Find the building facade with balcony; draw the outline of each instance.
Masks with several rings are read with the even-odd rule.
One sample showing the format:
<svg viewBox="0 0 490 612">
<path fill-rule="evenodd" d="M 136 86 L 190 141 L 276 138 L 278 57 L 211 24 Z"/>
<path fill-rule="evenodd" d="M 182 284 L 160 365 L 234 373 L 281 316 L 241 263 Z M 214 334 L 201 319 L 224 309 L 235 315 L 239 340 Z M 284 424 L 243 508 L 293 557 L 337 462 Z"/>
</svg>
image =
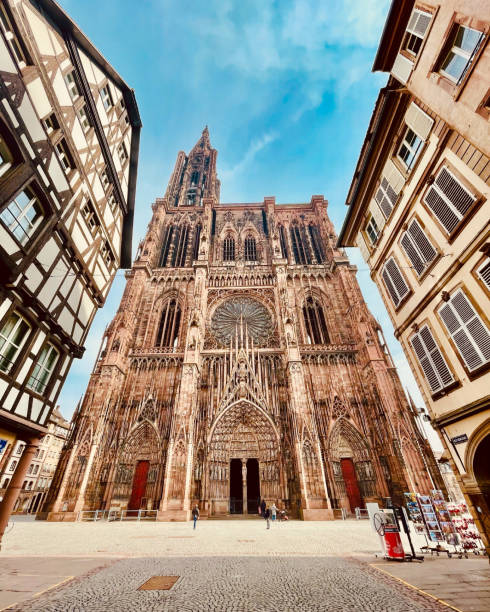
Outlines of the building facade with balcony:
<svg viewBox="0 0 490 612">
<path fill-rule="evenodd" d="M 5 449 L 14 447 L 19 438 L 27 444 L 0 508 L 0 536 L 40 441 L 47 432 L 50 416 L 73 359 L 82 356 L 86 337 L 96 311 L 103 305 L 117 269 L 130 266 L 132 227 L 140 130 L 141 125 L 134 93 L 61 8 L 51 0 L 1 0 L 0 8 L 0 442 Z"/>
<path fill-rule="evenodd" d="M 339 246 L 358 246 L 380 291 L 400 341 L 428 407 L 433 425 L 437 430 L 486 544 L 490 533 L 490 277 L 490 146 L 488 123 L 490 108 L 490 50 L 488 44 L 490 16 L 489 3 L 471 1 L 436 3 L 398 0 L 392 3 L 373 68 L 389 73 L 387 85 L 380 91 L 347 198 L 348 212 L 339 239 Z"/>
</svg>

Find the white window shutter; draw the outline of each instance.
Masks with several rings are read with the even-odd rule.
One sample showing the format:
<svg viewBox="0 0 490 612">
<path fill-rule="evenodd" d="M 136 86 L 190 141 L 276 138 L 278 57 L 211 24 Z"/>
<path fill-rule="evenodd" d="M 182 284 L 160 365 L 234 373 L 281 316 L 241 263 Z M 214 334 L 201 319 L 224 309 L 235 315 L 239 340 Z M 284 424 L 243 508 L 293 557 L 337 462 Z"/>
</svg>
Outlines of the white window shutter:
<svg viewBox="0 0 490 612">
<path fill-rule="evenodd" d="M 431 13 L 424 12 L 418 9 L 414 9 L 410 18 L 406 31 L 416 35 L 423 39 L 426 33 L 432 17 Z"/>
<path fill-rule="evenodd" d="M 424 261 L 417 249 L 413 243 L 411 238 L 406 231 L 401 238 L 401 244 L 408 258 L 416 272 L 419 276 L 424 270 L 426 266 Z"/>
<path fill-rule="evenodd" d="M 432 118 L 428 115 L 416 104 L 412 102 L 407 110 L 405 117 L 405 122 L 424 142 L 428 137 L 434 122 Z"/>
<path fill-rule="evenodd" d="M 404 177 L 391 160 L 388 160 L 383 169 L 382 173 L 389 183 L 396 194 L 398 195 L 403 188 L 405 181 Z"/>
<path fill-rule="evenodd" d="M 378 227 L 379 231 L 381 231 L 385 224 L 385 217 L 375 200 L 371 200 L 370 204 L 369 209 Z"/>
<path fill-rule="evenodd" d="M 447 167 L 443 167 L 438 174 L 434 182 L 428 190 L 424 198 L 424 201 L 434 213 L 449 235 L 454 230 L 476 199 L 474 195 L 467 190 L 456 178 Z"/>
<path fill-rule="evenodd" d="M 385 264 L 382 272 L 382 276 L 393 302 L 397 306 L 409 292 L 409 288 L 397 264 L 393 258 L 389 258 Z"/>
<path fill-rule="evenodd" d="M 454 379 L 440 350 L 436 343 L 428 326 L 424 325 L 417 334 L 411 337 L 410 341 L 432 392 L 434 393 L 446 387 L 452 383 Z"/>
<path fill-rule="evenodd" d="M 490 260 L 486 262 L 478 269 L 477 273 L 479 277 L 483 282 L 487 288 L 488 289 L 490 289 Z"/>
<path fill-rule="evenodd" d="M 403 55 L 399 53 L 396 58 L 390 73 L 402 84 L 406 84 L 409 78 L 413 68 L 413 63 L 407 58 Z"/>
<path fill-rule="evenodd" d="M 370 256 L 370 252 L 367 246 L 364 238 L 361 232 L 359 232 L 357 236 L 356 243 L 357 246 L 360 250 L 363 257 L 366 262 L 368 261 Z"/>
<path fill-rule="evenodd" d="M 469 370 L 472 371 L 490 361 L 490 333 L 485 325 L 462 290 L 458 290 L 449 301 L 439 309 L 439 313 L 456 346 Z"/>
</svg>

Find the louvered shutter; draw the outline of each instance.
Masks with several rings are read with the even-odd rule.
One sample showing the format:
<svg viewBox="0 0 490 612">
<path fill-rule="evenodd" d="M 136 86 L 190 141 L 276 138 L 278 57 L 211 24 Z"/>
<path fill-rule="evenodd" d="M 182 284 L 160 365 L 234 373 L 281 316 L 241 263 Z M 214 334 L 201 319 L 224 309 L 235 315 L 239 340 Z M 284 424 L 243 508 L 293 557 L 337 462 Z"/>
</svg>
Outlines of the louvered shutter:
<svg viewBox="0 0 490 612">
<path fill-rule="evenodd" d="M 385 265 L 382 272 L 382 276 L 387 288 L 396 307 L 409 292 L 409 288 L 405 280 L 394 259 L 390 258 Z"/>
<path fill-rule="evenodd" d="M 437 253 L 425 234 L 418 222 L 414 219 L 410 224 L 407 231 L 403 235 L 401 241 L 402 246 L 419 277 L 424 270 L 435 258 Z"/>
<path fill-rule="evenodd" d="M 485 325 L 462 290 L 458 290 L 450 300 L 439 309 L 439 314 L 452 338 L 469 370 L 472 371 L 490 361 L 490 333 Z"/>
<path fill-rule="evenodd" d="M 370 252 L 367 246 L 366 245 L 364 238 L 361 232 L 359 232 L 357 236 L 356 243 L 361 252 L 362 255 L 365 261 L 367 262 L 370 256 Z"/>
<path fill-rule="evenodd" d="M 413 68 L 413 63 L 407 58 L 403 55 L 399 53 L 396 58 L 392 68 L 391 73 L 401 84 L 406 84 L 409 78 Z"/>
<path fill-rule="evenodd" d="M 432 392 L 434 393 L 451 384 L 454 380 L 441 352 L 434 339 L 427 325 L 425 325 L 410 340 L 411 344 L 426 378 Z"/>
<path fill-rule="evenodd" d="M 405 183 L 405 179 L 401 172 L 397 168 L 395 164 L 390 160 L 388 160 L 383 169 L 382 173 L 389 183 L 397 197 L 403 187 Z"/>
<path fill-rule="evenodd" d="M 478 270 L 478 275 L 481 279 L 488 289 L 490 289 L 490 261 L 488 261 L 488 262 L 482 265 Z"/>
<path fill-rule="evenodd" d="M 411 15 L 406 31 L 407 31 L 423 39 L 424 38 L 431 20 L 432 16 L 430 13 L 424 12 L 418 9 L 414 9 Z"/>
<path fill-rule="evenodd" d="M 405 117 L 405 122 L 423 141 L 427 140 L 431 129 L 434 122 L 432 118 L 427 115 L 418 105 L 412 102 L 407 110 Z"/>
<path fill-rule="evenodd" d="M 379 231 L 381 231 L 385 224 L 385 215 L 381 212 L 380 208 L 376 202 L 377 201 L 371 201 L 369 209 L 375 221 Z"/>
<path fill-rule="evenodd" d="M 404 184 L 404 179 L 391 160 L 388 160 L 383 169 L 380 184 L 374 196 L 375 200 L 381 209 L 385 218 L 389 217 L 397 201 L 400 192 Z"/>
<path fill-rule="evenodd" d="M 446 167 L 443 167 L 424 197 L 424 201 L 434 213 L 443 226 L 449 234 L 454 230 L 460 221 L 476 199 L 474 195 L 467 190 Z"/>
</svg>

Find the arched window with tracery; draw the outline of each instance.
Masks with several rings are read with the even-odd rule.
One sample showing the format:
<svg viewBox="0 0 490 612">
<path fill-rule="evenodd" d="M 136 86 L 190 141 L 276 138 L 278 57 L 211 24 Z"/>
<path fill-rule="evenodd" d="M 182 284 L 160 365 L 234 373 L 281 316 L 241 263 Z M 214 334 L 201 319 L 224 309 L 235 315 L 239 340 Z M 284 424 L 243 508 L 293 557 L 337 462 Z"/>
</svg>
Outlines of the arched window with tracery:
<svg viewBox="0 0 490 612">
<path fill-rule="evenodd" d="M 280 243 L 281 247 L 282 256 L 285 260 L 286 259 L 288 258 L 288 254 L 287 239 L 285 230 L 282 224 L 279 228 Z"/>
<path fill-rule="evenodd" d="M 170 224 L 165 230 L 160 257 L 159 263 L 159 267 L 165 267 L 167 264 L 174 231 L 174 226 Z"/>
<path fill-rule="evenodd" d="M 176 299 L 172 298 L 164 306 L 161 315 L 156 340 L 156 346 L 169 347 L 176 347 L 178 344 L 179 333 L 181 318 L 181 311 Z"/>
<path fill-rule="evenodd" d="M 321 235 L 318 226 L 311 223 L 308 228 L 311 242 L 317 263 L 323 263 L 325 260 L 325 255 L 323 247 Z"/>
<path fill-rule="evenodd" d="M 246 236 L 244 243 L 244 255 L 246 261 L 257 261 L 257 253 L 256 242 L 255 238 L 251 236 Z"/>
<path fill-rule="evenodd" d="M 184 267 L 186 263 L 187 250 L 189 238 L 189 226 L 187 225 L 182 226 L 184 227 L 180 227 L 176 230 L 173 243 L 174 250 L 173 250 L 171 267 Z"/>
<path fill-rule="evenodd" d="M 223 242 L 223 261 L 235 261 L 235 241 L 233 237 L 227 236 Z"/>
<path fill-rule="evenodd" d="M 291 240 L 294 258 L 296 264 L 309 265 L 312 263 L 311 254 L 307 238 L 304 227 L 293 224 L 290 229 Z"/>
<path fill-rule="evenodd" d="M 330 342 L 322 306 L 315 300 L 311 297 L 308 297 L 303 307 L 303 311 L 306 333 L 306 340 L 307 344 L 329 344 Z"/>
<path fill-rule="evenodd" d="M 200 238 L 201 232 L 202 230 L 201 225 L 197 225 L 195 229 L 193 243 L 193 260 L 197 260 L 198 259 L 199 251 Z"/>
</svg>

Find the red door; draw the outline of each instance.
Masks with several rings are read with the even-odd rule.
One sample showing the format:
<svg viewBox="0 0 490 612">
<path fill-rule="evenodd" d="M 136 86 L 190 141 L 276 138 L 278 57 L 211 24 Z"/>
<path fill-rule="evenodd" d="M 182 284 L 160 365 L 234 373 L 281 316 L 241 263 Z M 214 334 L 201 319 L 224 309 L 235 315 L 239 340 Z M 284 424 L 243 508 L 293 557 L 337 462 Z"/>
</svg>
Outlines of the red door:
<svg viewBox="0 0 490 612">
<path fill-rule="evenodd" d="M 146 487 L 149 468 L 149 461 L 139 461 L 136 466 L 133 481 L 132 491 L 130 500 L 128 504 L 128 510 L 139 510 L 141 506 L 141 501 L 145 494 Z"/>
<path fill-rule="evenodd" d="M 356 507 L 362 507 L 362 500 L 358 484 L 353 461 L 349 458 L 341 459 L 341 468 L 343 477 L 350 506 L 351 512 L 354 512 Z"/>
</svg>

